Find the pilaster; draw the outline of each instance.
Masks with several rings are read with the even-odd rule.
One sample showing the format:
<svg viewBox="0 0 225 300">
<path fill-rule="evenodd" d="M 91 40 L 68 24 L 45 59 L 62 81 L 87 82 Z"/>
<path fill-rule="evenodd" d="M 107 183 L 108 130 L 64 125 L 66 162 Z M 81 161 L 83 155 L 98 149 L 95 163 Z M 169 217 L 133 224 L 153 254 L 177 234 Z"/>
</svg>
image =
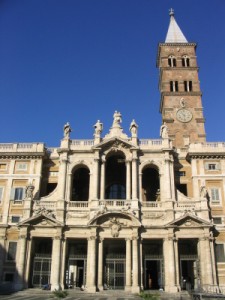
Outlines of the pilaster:
<svg viewBox="0 0 225 300">
<path fill-rule="evenodd" d="M 126 240 L 126 281 L 125 290 L 130 292 L 131 290 L 131 240 L 132 239 L 128 238 Z"/>
<path fill-rule="evenodd" d="M 53 238 L 52 253 L 51 275 L 51 290 L 59 290 L 61 289 L 60 282 L 60 278 L 61 260 L 61 234 L 58 234 Z"/>
</svg>

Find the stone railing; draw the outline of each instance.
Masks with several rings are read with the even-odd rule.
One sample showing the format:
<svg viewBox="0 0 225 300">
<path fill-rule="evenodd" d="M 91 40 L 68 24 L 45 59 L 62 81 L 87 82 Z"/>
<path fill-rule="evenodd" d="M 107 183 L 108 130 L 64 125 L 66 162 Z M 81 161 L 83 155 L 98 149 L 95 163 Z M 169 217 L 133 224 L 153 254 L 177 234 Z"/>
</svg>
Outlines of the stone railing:
<svg viewBox="0 0 225 300">
<path fill-rule="evenodd" d="M 149 201 L 147 202 L 142 202 L 142 207 L 155 208 L 162 207 L 162 202 Z"/>
<path fill-rule="evenodd" d="M 39 200 L 35 200 L 34 205 L 34 209 L 43 208 L 47 209 L 48 210 L 55 210 L 56 206 L 56 202 L 51 201 Z"/>
<path fill-rule="evenodd" d="M 142 148 L 145 149 L 158 149 L 162 148 L 162 140 L 160 139 L 140 139 L 139 141 L 139 145 L 142 150 Z"/>
<path fill-rule="evenodd" d="M 225 152 L 225 142 L 208 142 L 206 143 L 194 143 L 189 145 L 189 152 L 221 152 Z"/>
<path fill-rule="evenodd" d="M 116 200 L 105 200 L 104 202 L 107 208 L 108 207 L 122 207 L 126 205 L 127 201 L 125 200 L 118 200 L 114 199 Z"/>
<path fill-rule="evenodd" d="M 195 209 L 196 205 L 197 204 L 193 201 L 179 201 L 175 203 L 175 208 L 186 210 L 187 208 L 187 210 L 191 209 Z"/>
<path fill-rule="evenodd" d="M 74 208 L 88 208 L 89 204 L 89 202 L 87 201 L 70 201 L 69 203 L 68 201 L 68 205 L 69 209 Z"/>
<path fill-rule="evenodd" d="M 84 149 L 91 148 L 94 144 L 94 140 L 92 139 L 93 140 L 86 139 L 88 140 L 71 140 L 70 146 L 72 150 L 75 149 Z"/>
<path fill-rule="evenodd" d="M 5 144 L 0 144 L 0 152 L 43 152 L 44 150 L 44 144 L 42 143 L 3 143 Z"/>
</svg>

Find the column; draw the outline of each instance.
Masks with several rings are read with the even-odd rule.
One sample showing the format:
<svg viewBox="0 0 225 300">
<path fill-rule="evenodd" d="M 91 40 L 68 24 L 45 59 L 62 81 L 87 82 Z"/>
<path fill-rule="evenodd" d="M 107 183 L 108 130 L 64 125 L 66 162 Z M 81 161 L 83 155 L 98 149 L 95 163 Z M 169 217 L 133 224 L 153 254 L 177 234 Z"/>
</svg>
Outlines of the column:
<svg viewBox="0 0 225 300">
<path fill-rule="evenodd" d="M 72 177 L 73 174 L 72 173 L 68 173 L 67 176 L 67 182 L 66 193 L 65 198 L 67 201 L 71 201 L 72 200 L 71 197 L 71 188 L 73 175 Z"/>
<path fill-rule="evenodd" d="M 178 245 L 178 239 L 174 239 L 174 250 L 175 264 L 175 268 L 176 272 L 174 273 L 176 273 L 175 277 L 175 281 L 178 291 L 182 290 L 181 289 L 180 284 L 179 267 L 179 260 Z"/>
<path fill-rule="evenodd" d="M 139 199 L 141 203 L 143 201 L 142 196 L 142 173 L 139 173 Z"/>
<path fill-rule="evenodd" d="M 60 166 L 59 179 L 60 177 L 59 184 L 59 188 L 60 186 L 59 192 L 59 196 L 60 200 L 64 200 L 65 199 L 65 195 L 66 179 L 67 163 L 67 153 L 63 154 L 60 155 L 63 155 L 60 160 L 61 163 Z"/>
<path fill-rule="evenodd" d="M 16 265 L 17 273 L 17 281 L 15 284 L 15 288 L 16 290 L 20 290 L 24 288 L 25 266 L 26 248 L 26 235 L 24 234 L 19 236 L 19 242 L 18 246 L 19 254 L 17 257 Z"/>
<path fill-rule="evenodd" d="M 128 238 L 126 240 L 126 283 L 125 290 L 127 291 L 131 291 L 131 240 L 132 239 Z"/>
<path fill-rule="evenodd" d="M 140 292 L 140 288 L 138 284 L 138 276 L 139 278 L 138 269 L 139 265 L 138 246 L 138 239 L 137 237 L 133 237 L 132 244 L 133 253 L 132 260 L 132 268 L 133 266 L 132 272 L 133 276 L 132 289 L 132 293 L 138 293 Z"/>
<path fill-rule="evenodd" d="M 214 239 L 212 236 L 209 241 L 210 243 L 211 256 L 212 266 L 213 280 L 213 284 L 218 286 L 216 271 L 216 263 L 215 258 L 214 243 Z"/>
<path fill-rule="evenodd" d="M 100 196 L 101 200 L 104 200 L 105 198 L 105 159 L 102 159 L 101 170 L 101 185 Z"/>
<path fill-rule="evenodd" d="M 209 240 L 207 237 L 202 237 L 204 238 L 199 239 L 199 243 L 200 259 L 200 264 L 201 272 L 200 270 L 201 278 L 201 285 L 212 285 L 213 283 L 212 265 L 210 249 Z"/>
<path fill-rule="evenodd" d="M 92 237 L 88 238 L 88 247 L 87 266 L 87 281 L 86 279 L 87 284 L 87 288 L 88 292 L 96 292 L 96 237 L 94 236 L 90 236 Z"/>
<path fill-rule="evenodd" d="M 142 250 L 143 252 L 143 247 L 142 243 L 143 239 L 141 237 L 140 242 L 140 269 L 141 273 L 140 276 L 141 274 L 140 279 L 140 286 L 142 291 L 144 289 L 143 278 L 143 274 L 144 276 L 143 271 L 143 256 L 142 252 L 143 254 Z"/>
<path fill-rule="evenodd" d="M 95 165 L 94 172 L 94 197 L 96 201 L 98 199 L 99 183 L 99 159 L 95 158 L 94 161 L 94 167 Z"/>
<path fill-rule="evenodd" d="M 98 244 L 98 287 L 99 291 L 102 290 L 103 290 L 103 243 L 104 239 L 102 238 L 100 238 Z"/>
<path fill-rule="evenodd" d="M 167 199 L 171 199 L 171 188 L 170 179 L 171 181 L 170 174 L 170 163 L 169 154 L 167 153 L 164 155 L 166 156 L 165 159 L 165 164 L 164 179 L 164 183 L 165 189 L 163 190 L 167 193 L 165 193 L 165 198 Z"/>
<path fill-rule="evenodd" d="M 126 199 L 129 200 L 131 199 L 131 162 L 128 160 L 126 160 Z"/>
<path fill-rule="evenodd" d="M 65 271 L 66 259 L 67 243 L 67 239 L 63 239 L 62 242 L 62 253 L 61 272 L 60 278 L 61 278 L 60 282 L 60 286 L 63 290 L 65 287 Z"/>
<path fill-rule="evenodd" d="M 55 236 L 53 240 L 52 250 L 52 254 L 51 273 L 51 290 L 58 290 L 61 288 L 60 285 L 60 275 L 61 257 L 61 237 L 59 236 Z"/>
<path fill-rule="evenodd" d="M 132 198 L 133 200 L 137 200 L 137 158 L 133 158 L 132 161 Z"/>
<path fill-rule="evenodd" d="M 163 242 L 164 263 L 165 271 L 165 291 L 168 292 L 177 292 L 177 288 L 175 285 L 175 269 L 174 252 L 174 248 L 173 239 L 172 237 L 170 238 L 165 238 Z"/>
</svg>

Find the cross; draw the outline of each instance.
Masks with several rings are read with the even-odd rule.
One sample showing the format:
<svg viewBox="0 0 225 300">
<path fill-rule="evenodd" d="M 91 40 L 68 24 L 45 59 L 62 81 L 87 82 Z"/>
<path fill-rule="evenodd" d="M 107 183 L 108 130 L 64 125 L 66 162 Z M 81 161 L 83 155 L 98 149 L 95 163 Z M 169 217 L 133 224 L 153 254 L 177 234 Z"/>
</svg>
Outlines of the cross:
<svg viewBox="0 0 225 300">
<path fill-rule="evenodd" d="M 174 16 L 174 9 L 171 8 L 169 11 L 169 15 L 172 16 Z"/>
</svg>

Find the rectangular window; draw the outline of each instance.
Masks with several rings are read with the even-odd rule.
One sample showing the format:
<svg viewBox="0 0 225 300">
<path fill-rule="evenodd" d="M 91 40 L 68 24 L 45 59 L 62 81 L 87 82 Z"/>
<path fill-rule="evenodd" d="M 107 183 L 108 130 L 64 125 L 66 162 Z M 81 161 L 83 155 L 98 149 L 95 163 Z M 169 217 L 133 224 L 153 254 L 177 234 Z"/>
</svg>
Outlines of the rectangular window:
<svg viewBox="0 0 225 300">
<path fill-rule="evenodd" d="M 213 220 L 214 224 L 218 225 L 222 224 L 222 218 L 220 217 L 213 217 Z"/>
<path fill-rule="evenodd" d="M 175 174 L 177 177 L 185 177 L 186 176 L 186 172 L 184 171 L 176 171 Z"/>
<path fill-rule="evenodd" d="M 17 242 L 9 242 L 7 257 L 7 260 L 11 261 L 15 261 L 16 257 L 17 246 Z"/>
<path fill-rule="evenodd" d="M 224 245 L 225 244 L 216 244 L 215 247 L 216 258 L 217 262 L 224 263 L 225 261 Z"/>
<path fill-rule="evenodd" d="M 212 188 L 210 189 L 211 195 L 211 201 L 214 202 L 220 202 L 220 192 L 218 188 Z"/>
<path fill-rule="evenodd" d="M 170 91 L 173 92 L 178 92 L 178 81 L 170 81 Z"/>
<path fill-rule="evenodd" d="M 206 162 L 205 165 L 205 169 L 208 170 L 212 171 L 216 170 L 220 170 L 221 169 L 220 164 L 219 162 Z"/>
<path fill-rule="evenodd" d="M 18 163 L 16 168 L 17 168 L 18 171 L 26 171 L 27 169 L 27 163 Z"/>
<path fill-rule="evenodd" d="M 213 164 L 209 163 L 208 165 L 208 169 L 211 170 L 216 170 L 216 164 Z"/>
<path fill-rule="evenodd" d="M 10 199 L 16 201 L 20 201 L 24 199 L 25 195 L 25 188 L 21 187 L 15 187 L 17 188 L 12 188 L 11 191 L 11 195 Z"/>
<path fill-rule="evenodd" d="M 0 171 L 6 171 L 7 169 L 7 164 L 5 163 L 0 163 Z"/>
<path fill-rule="evenodd" d="M 11 220 L 13 224 L 14 223 L 18 223 L 20 221 L 20 217 L 18 216 L 12 216 Z"/>
<path fill-rule="evenodd" d="M 192 81 L 184 81 L 184 90 L 187 92 L 191 92 L 192 90 Z"/>
</svg>

